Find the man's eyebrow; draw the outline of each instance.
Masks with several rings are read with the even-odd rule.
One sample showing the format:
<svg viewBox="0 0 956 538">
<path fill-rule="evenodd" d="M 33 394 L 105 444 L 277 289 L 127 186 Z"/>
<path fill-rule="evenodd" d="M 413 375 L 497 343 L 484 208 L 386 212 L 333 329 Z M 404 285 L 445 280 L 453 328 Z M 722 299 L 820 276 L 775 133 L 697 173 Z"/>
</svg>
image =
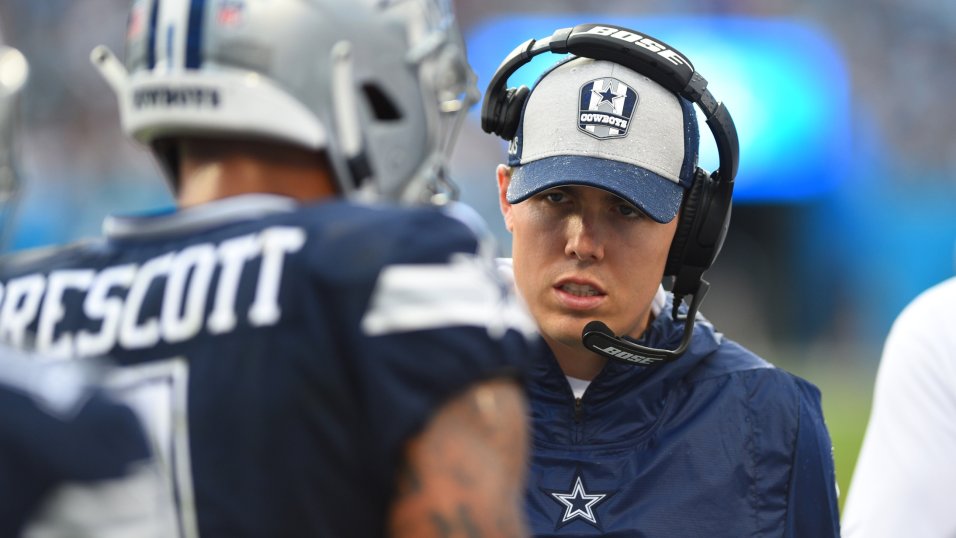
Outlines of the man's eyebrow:
<svg viewBox="0 0 956 538">
<path fill-rule="evenodd" d="M 641 209 L 634 204 L 622 197 L 617 195 L 610 192 L 605 192 L 605 198 L 606 200 L 625 204 L 634 208 L 635 209 L 639 210 Z"/>
<path fill-rule="evenodd" d="M 629 207 L 638 213 L 646 217 L 650 217 L 645 210 L 623 198 L 612 193 L 608 193 L 606 199 L 610 202 L 623 204 Z"/>
</svg>

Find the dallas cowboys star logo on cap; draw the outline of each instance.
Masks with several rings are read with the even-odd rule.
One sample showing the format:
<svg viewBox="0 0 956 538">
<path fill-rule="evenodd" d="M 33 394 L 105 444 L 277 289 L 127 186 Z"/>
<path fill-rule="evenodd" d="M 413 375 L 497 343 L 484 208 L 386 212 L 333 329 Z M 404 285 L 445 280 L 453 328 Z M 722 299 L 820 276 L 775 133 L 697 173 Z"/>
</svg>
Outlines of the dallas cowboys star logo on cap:
<svg viewBox="0 0 956 538">
<path fill-rule="evenodd" d="M 611 106 L 614 106 L 614 101 L 624 97 L 624 95 L 618 95 L 613 92 L 610 88 L 611 84 L 609 80 L 607 80 L 604 89 L 600 92 L 593 88 L 592 88 L 591 92 L 601 98 L 600 104 L 607 103 L 611 103 Z"/>
<path fill-rule="evenodd" d="M 570 492 L 550 491 L 546 492 L 563 507 L 564 511 L 556 526 L 557 529 L 575 520 L 580 519 L 600 529 L 600 525 L 595 510 L 598 505 L 610 497 L 611 493 L 588 493 L 582 476 L 578 473 L 570 487 Z"/>
<path fill-rule="evenodd" d="M 580 90 L 578 117 L 578 126 L 579 130 L 595 138 L 602 139 L 622 138 L 627 135 L 631 120 L 638 101 L 638 94 L 630 86 L 615 78 L 608 77 L 588 81 Z"/>
</svg>

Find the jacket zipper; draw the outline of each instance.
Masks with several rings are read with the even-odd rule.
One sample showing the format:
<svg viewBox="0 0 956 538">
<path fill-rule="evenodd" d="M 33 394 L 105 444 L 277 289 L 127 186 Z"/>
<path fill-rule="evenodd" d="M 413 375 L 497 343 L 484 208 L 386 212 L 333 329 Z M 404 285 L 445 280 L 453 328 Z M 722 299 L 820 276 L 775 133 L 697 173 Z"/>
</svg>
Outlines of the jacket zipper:
<svg viewBox="0 0 956 538">
<path fill-rule="evenodd" d="M 580 443 L 583 437 L 583 425 L 582 427 L 583 417 L 582 398 L 575 398 L 574 402 L 573 419 L 574 426 L 573 431 L 573 443 Z"/>
</svg>

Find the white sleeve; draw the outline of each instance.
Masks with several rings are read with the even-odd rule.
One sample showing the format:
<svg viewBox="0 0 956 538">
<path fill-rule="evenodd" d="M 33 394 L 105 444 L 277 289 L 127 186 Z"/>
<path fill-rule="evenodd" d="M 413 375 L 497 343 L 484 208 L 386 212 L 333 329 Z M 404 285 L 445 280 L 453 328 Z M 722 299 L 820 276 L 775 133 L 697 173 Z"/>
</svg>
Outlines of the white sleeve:
<svg viewBox="0 0 956 538">
<path fill-rule="evenodd" d="M 956 320 L 956 277 L 932 288 L 919 297 L 900 314 L 887 337 L 876 381 L 870 419 L 844 507 L 843 536 L 876 538 L 905 536 L 938 537 L 956 537 L 956 513 L 953 490 L 956 479 Z"/>
</svg>

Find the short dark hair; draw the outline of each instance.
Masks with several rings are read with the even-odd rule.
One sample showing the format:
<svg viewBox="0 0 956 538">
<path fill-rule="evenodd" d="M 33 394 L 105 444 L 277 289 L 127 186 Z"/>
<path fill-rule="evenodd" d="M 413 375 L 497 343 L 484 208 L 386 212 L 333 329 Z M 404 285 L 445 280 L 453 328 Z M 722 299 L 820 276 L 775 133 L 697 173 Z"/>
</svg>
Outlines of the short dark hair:
<svg viewBox="0 0 956 538">
<path fill-rule="evenodd" d="M 240 155 L 268 161 L 308 161 L 329 170 L 330 174 L 334 173 L 326 152 L 322 150 L 314 150 L 272 139 L 243 137 L 227 138 L 220 136 L 205 136 L 197 135 L 186 137 L 174 137 L 156 139 L 152 143 L 152 148 L 155 154 L 163 158 L 158 159 L 161 165 L 170 167 L 165 172 L 175 182 L 172 186 L 175 192 L 179 190 L 179 183 L 182 157 L 187 154 L 190 158 L 202 161 L 213 161 L 225 159 L 231 156 Z"/>
</svg>

